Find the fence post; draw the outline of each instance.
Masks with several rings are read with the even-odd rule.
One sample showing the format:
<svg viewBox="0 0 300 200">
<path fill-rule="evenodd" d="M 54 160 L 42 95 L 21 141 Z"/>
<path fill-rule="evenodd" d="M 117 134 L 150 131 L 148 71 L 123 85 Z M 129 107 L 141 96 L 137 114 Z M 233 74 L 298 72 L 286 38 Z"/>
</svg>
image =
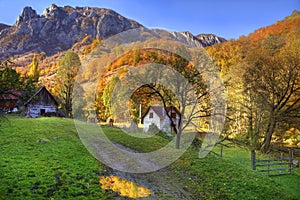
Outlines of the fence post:
<svg viewBox="0 0 300 200">
<path fill-rule="evenodd" d="M 256 159 L 255 150 L 252 150 L 251 153 L 252 169 L 255 170 L 256 170 Z"/>
<path fill-rule="evenodd" d="M 270 152 L 268 155 L 268 176 L 270 176 Z"/>
<path fill-rule="evenodd" d="M 280 174 L 282 174 L 282 166 L 283 160 L 284 156 L 283 158 L 283 153 L 281 151 L 280 162 Z"/>
</svg>

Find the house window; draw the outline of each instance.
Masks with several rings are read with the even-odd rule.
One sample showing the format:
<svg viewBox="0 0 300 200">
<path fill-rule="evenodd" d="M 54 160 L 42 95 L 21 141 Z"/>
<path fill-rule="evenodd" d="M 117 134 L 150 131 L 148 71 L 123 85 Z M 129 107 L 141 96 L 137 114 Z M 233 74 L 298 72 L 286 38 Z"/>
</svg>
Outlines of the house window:
<svg viewBox="0 0 300 200">
<path fill-rule="evenodd" d="M 153 118 L 153 113 L 151 111 L 149 114 L 149 118 Z"/>
</svg>

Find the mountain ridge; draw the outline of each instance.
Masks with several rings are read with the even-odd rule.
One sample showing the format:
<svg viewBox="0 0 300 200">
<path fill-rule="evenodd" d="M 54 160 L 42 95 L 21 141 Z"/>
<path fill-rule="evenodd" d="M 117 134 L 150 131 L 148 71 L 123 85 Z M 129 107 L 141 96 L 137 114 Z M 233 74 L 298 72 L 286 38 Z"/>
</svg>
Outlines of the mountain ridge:
<svg viewBox="0 0 300 200">
<path fill-rule="evenodd" d="M 34 51 L 35 52 L 44 52 L 48 55 L 52 55 L 56 53 L 70 49 L 74 44 L 81 41 L 87 36 L 96 39 L 104 39 L 127 30 L 144 27 L 143 25 L 131 19 L 129 19 L 110 9 L 93 7 L 76 7 L 66 6 L 60 7 L 54 4 L 44 10 L 42 14 L 38 14 L 33 8 L 28 6 L 24 8 L 17 18 L 15 23 L 11 26 L 6 25 L 0 26 L 0 57 L 22 54 Z M 201 37 L 195 36 L 188 32 L 176 32 L 175 35 L 177 35 L 179 40 L 185 40 L 188 44 L 188 40 L 196 41 L 199 47 L 205 47 L 217 43 L 225 42 L 226 40 L 213 34 L 201 34 Z"/>
<path fill-rule="evenodd" d="M 0 23 L 0 32 L 4 29 L 11 27 L 12 26 L 2 23 Z"/>
<path fill-rule="evenodd" d="M 94 38 L 104 39 L 110 36 L 129 29 L 141 27 L 143 26 L 136 21 L 128 19 L 109 9 L 85 7 L 78 7 L 74 8 L 70 6 L 59 7 L 53 4 L 50 7 L 45 9 L 42 15 L 37 14 L 35 10 L 30 7 L 26 7 L 24 8 L 13 26 L 3 29 L 0 33 L 0 56 L 6 54 L 11 55 L 20 54 L 32 51 L 42 52 L 43 51 L 49 55 L 71 48 L 73 44 L 81 40 L 88 35 L 92 36 Z"/>
</svg>

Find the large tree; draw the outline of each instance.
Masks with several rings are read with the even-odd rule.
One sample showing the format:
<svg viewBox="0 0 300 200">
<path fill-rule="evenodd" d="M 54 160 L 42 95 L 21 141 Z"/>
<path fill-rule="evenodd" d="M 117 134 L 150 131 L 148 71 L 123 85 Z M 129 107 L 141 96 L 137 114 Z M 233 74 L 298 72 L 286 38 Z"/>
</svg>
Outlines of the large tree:
<svg viewBox="0 0 300 200">
<path fill-rule="evenodd" d="M 118 91 L 113 95 L 112 112 L 125 115 L 127 111 L 126 95 L 131 95 L 129 100 L 138 101 L 135 105 L 145 101 L 141 99 L 147 99 L 153 102 L 158 100 L 165 109 L 165 113 L 168 118 L 172 129 L 176 136 L 176 148 L 180 149 L 182 137 L 188 136 L 183 131 L 195 132 L 204 124 L 207 129 L 207 124 L 211 118 L 216 118 L 218 115 L 223 117 L 223 113 L 217 113 L 219 103 L 215 97 L 215 94 L 221 94 L 222 88 L 215 80 L 216 73 L 211 62 L 204 54 L 193 57 L 192 53 L 186 55 L 191 56 L 198 65 L 198 69 L 190 62 L 178 55 L 163 51 L 153 50 L 149 50 L 141 52 L 140 62 L 145 63 L 144 59 L 153 60 L 154 63 L 143 65 L 134 70 L 130 70 L 114 88 Z M 167 109 L 169 107 L 176 107 L 180 113 L 179 121 L 174 121 L 174 119 Z M 209 127 L 211 133 L 215 127 Z M 222 101 L 223 97 L 217 95 Z M 135 98 L 137 94 L 141 98 Z M 120 111 L 125 111 L 124 113 L 120 113 Z"/>
<path fill-rule="evenodd" d="M 285 40 L 279 35 L 274 35 L 267 38 L 257 47 L 247 55 L 248 66 L 247 71 L 244 76 L 245 87 L 248 92 L 252 94 L 253 100 L 261 110 L 262 114 L 261 130 L 263 134 L 263 142 L 261 148 L 262 152 L 267 152 L 269 149 L 273 134 L 279 129 L 279 125 L 284 124 L 294 124 L 300 117 L 299 113 L 300 105 L 300 52 L 299 45 L 300 47 L 299 31 L 292 34 Z"/>
<path fill-rule="evenodd" d="M 57 71 L 56 78 L 56 91 L 57 91 L 62 103 L 62 105 L 66 113 L 66 118 L 72 117 L 72 97 L 75 80 L 76 77 L 78 73 L 78 71 L 81 65 L 81 62 L 79 56 L 75 53 L 70 50 L 69 50 L 59 62 L 59 67 Z"/>
<path fill-rule="evenodd" d="M 30 80 L 25 77 L 21 77 L 21 75 L 14 69 L 10 66 L 11 64 L 12 66 L 13 62 L 9 60 L 5 60 L 7 61 L 0 61 L 0 94 L 3 92 L 13 89 L 15 90 L 26 91 L 29 86 L 31 79 Z"/>
<path fill-rule="evenodd" d="M 9 67 L 5 67 L 4 69 L 0 70 L 0 93 L 11 89 L 15 89 L 20 90 L 22 87 L 21 81 L 20 74 L 19 74 L 13 69 Z"/>
</svg>

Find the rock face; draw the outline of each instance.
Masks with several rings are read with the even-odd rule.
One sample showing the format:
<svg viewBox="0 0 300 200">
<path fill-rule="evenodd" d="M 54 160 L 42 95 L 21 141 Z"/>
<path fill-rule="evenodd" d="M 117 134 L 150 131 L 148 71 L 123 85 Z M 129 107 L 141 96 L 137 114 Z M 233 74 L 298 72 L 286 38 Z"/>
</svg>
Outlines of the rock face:
<svg viewBox="0 0 300 200">
<path fill-rule="evenodd" d="M 226 39 L 217 36 L 213 34 L 200 34 L 196 36 L 187 31 L 185 32 L 172 32 L 173 36 L 178 40 L 185 43 L 190 44 L 197 47 L 203 47 L 210 46 L 217 43 L 221 43 L 226 41 Z"/>
<path fill-rule="evenodd" d="M 0 32 L 4 29 L 9 28 L 11 26 L 1 23 L 0 24 Z"/>
<path fill-rule="evenodd" d="M 31 7 L 25 7 L 12 27 L 7 27 L 4 29 L 0 30 L 0 57 L 6 54 L 7 55 L 21 54 L 26 52 L 35 51 L 39 52 L 42 51 L 51 54 L 68 49 L 75 43 L 81 40 L 88 35 L 94 38 L 104 39 L 113 35 L 129 29 L 141 27 L 142 25 L 132 20 L 128 19 L 109 9 L 85 7 L 78 7 L 74 8 L 69 6 L 59 7 L 54 4 L 52 4 L 49 8 L 45 9 L 42 15 L 38 15 Z"/>
<path fill-rule="evenodd" d="M 30 7 L 25 7 L 17 19 L 14 25 L 10 27 L 10 26 L 0 24 L 0 58 L 2 57 L 31 52 L 44 52 L 49 55 L 69 49 L 75 43 L 88 36 L 95 39 L 105 39 L 111 36 L 130 29 L 144 27 L 137 22 L 124 17 L 112 10 L 103 8 L 81 7 L 76 7 L 74 8 L 70 6 L 59 7 L 53 4 L 48 9 L 47 7 L 40 16 L 35 10 Z M 226 41 L 224 38 L 221 38 L 211 34 L 203 34 L 195 36 L 188 32 L 172 32 L 173 37 L 177 40 L 196 45 L 196 47 L 203 47 Z"/>
<path fill-rule="evenodd" d="M 22 12 L 18 17 L 16 23 L 18 25 L 19 25 L 24 22 L 25 22 L 34 18 L 39 18 L 39 16 L 36 12 L 35 10 L 34 10 L 30 7 L 25 7 Z"/>
<path fill-rule="evenodd" d="M 204 47 L 213 45 L 213 44 L 226 42 L 227 40 L 224 38 L 217 36 L 213 34 L 200 34 L 196 36 L 197 39 L 201 41 L 201 42 Z"/>
</svg>

